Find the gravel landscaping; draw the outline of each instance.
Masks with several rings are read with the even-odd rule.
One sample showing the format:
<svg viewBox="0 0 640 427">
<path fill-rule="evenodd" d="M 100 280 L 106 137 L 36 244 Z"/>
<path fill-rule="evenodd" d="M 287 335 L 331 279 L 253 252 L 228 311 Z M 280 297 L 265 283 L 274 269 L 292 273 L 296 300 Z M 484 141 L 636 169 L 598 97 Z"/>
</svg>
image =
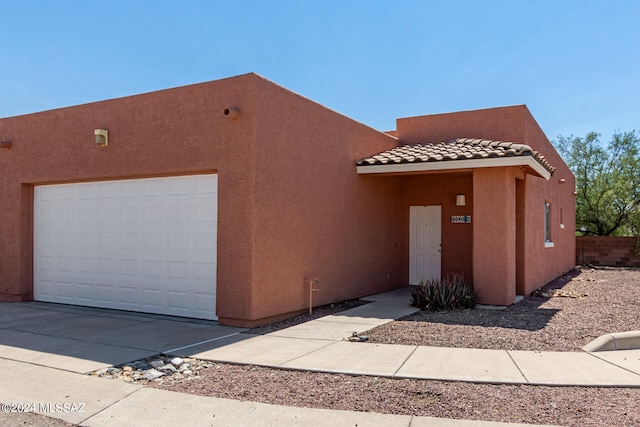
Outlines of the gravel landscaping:
<svg viewBox="0 0 640 427">
<path fill-rule="evenodd" d="M 640 426 L 640 388 L 556 387 L 516 385 L 495 385 L 372 377 L 306 372 L 217 363 L 199 370 L 193 376 L 176 379 L 165 377 L 147 382 L 148 386 L 169 390 L 200 395 L 294 406 L 493 421 L 576 426 Z M 533 296 L 505 310 L 468 310 L 438 313 L 419 313 L 369 331 L 370 339 L 376 342 L 467 347 L 537 350 L 576 351 L 599 335 L 614 332 L 640 329 L 640 269 L 592 269 L 575 270 L 544 287 L 543 296 Z M 283 325 L 276 325 L 252 331 L 260 334 Z M 296 322 L 305 321 L 304 314 Z"/>
<path fill-rule="evenodd" d="M 640 426 L 640 388 L 559 387 L 516 385 L 497 385 L 359 376 L 284 370 L 245 365 L 236 365 L 158 355 L 152 358 L 98 371 L 92 375 L 136 383 L 156 388 L 198 395 L 292 406 L 502 422 L 575 426 Z M 640 329 L 640 269 L 584 268 L 556 279 L 536 295 L 504 310 L 465 310 L 435 313 L 418 313 L 366 332 L 373 342 L 445 346 L 529 350 L 580 351 L 581 347 L 601 334 Z M 263 334 L 362 304 L 355 300 L 314 309 L 313 315 L 303 314 L 289 320 L 251 330 L 254 334 Z M 34 414 L 0 414 L 0 424 L 44 426 L 71 426 L 65 422 Z"/>
<path fill-rule="evenodd" d="M 243 366 L 161 356 L 98 371 L 94 375 L 183 393 L 292 406 L 476 420 L 574 426 L 640 426 L 640 388 L 560 387 L 516 385 L 498 385 L 372 377 L 282 370 L 253 366 Z M 504 310 L 464 310 L 436 313 L 418 313 L 367 332 L 371 341 L 404 344 L 530 350 L 578 351 L 581 347 L 599 335 L 629 330 L 640 330 L 640 269 L 585 268 L 560 277 L 545 287 L 542 292 Z M 263 334 L 356 306 L 362 302 L 348 301 L 315 309 L 313 315 L 303 314 L 291 319 L 251 330 L 254 334 Z M 72 424 L 35 414 L 0 414 L 0 424 L 63 427 Z"/>
<path fill-rule="evenodd" d="M 495 385 L 318 373 L 216 363 L 198 360 L 157 356 L 152 358 L 98 371 L 94 375 L 183 393 L 292 406 L 502 422 L 575 426 L 640 426 L 640 388 L 558 387 L 515 385 Z M 584 268 L 563 276 L 546 286 L 540 293 L 504 310 L 465 310 L 435 313 L 418 313 L 367 332 L 371 341 L 403 344 L 529 350 L 575 351 L 602 334 L 640 329 L 640 269 Z M 303 314 L 292 319 L 252 330 L 256 334 L 266 333 L 361 304 L 352 301 L 314 309 L 313 317 Z M 71 426 L 65 422 L 34 414 L 0 414 L 0 424 L 44 426 Z"/>
<path fill-rule="evenodd" d="M 420 312 L 376 328 L 367 332 L 370 342 L 451 347 L 515 350 L 550 351 L 577 351 L 597 337 L 608 333 L 640 330 L 640 269 L 603 268 L 580 268 L 553 281 L 535 294 L 544 296 L 531 296 L 503 310 L 487 309 L 473 309 L 437 312 Z"/>
<path fill-rule="evenodd" d="M 467 383 L 400 379 L 280 370 L 253 366 L 239 366 L 227 364 L 216 364 L 213 368 L 201 370 L 198 376 L 176 381 L 169 379 L 150 382 L 149 386 L 169 390 L 200 395 L 289 406 L 307 407 L 383 413 L 441 417 L 445 418 L 576 426 L 640 426 L 640 389 L 524 386 L 512 385 L 482 385 Z"/>
</svg>

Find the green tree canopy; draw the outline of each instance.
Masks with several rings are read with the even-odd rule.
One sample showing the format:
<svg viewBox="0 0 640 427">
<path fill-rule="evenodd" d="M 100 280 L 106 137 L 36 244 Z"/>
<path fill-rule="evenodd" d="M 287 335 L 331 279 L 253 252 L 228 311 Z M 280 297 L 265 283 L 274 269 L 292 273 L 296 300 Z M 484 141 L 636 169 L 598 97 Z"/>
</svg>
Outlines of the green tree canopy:
<svg viewBox="0 0 640 427">
<path fill-rule="evenodd" d="M 600 134 L 592 132 L 581 138 L 572 135 L 568 137 L 558 136 L 555 144 L 564 159 L 576 177 L 576 231 L 582 234 L 606 236 L 613 235 L 640 235 L 640 135 L 635 130 L 630 132 L 616 132 L 606 145 L 600 142 Z"/>
</svg>

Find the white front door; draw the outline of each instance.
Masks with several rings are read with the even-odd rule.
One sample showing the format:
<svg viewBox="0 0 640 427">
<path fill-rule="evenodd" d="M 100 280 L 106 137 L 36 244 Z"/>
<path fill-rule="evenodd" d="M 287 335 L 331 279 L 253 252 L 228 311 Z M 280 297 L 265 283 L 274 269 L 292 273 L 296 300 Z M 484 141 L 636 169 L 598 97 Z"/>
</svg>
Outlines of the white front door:
<svg viewBox="0 0 640 427">
<path fill-rule="evenodd" d="M 409 281 L 411 285 L 417 285 L 424 280 L 432 278 L 441 279 L 441 206 L 410 206 L 410 239 L 409 266 L 410 270 Z"/>
</svg>

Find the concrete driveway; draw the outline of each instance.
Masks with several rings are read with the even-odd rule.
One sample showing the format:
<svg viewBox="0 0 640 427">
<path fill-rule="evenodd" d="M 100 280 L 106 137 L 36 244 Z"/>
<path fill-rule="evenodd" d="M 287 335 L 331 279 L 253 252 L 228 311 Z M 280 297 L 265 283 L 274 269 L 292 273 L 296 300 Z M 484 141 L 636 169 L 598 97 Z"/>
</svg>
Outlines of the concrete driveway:
<svg viewBox="0 0 640 427">
<path fill-rule="evenodd" d="M 80 373 L 84 373 L 162 353 L 167 353 L 196 345 L 200 348 L 216 348 L 219 340 L 239 334 L 245 329 L 222 326 L 213 321 L 204 321 L 166 316 L 36 302 L 21 303 L 0 303 L 0 357 Z"/>
</svg>

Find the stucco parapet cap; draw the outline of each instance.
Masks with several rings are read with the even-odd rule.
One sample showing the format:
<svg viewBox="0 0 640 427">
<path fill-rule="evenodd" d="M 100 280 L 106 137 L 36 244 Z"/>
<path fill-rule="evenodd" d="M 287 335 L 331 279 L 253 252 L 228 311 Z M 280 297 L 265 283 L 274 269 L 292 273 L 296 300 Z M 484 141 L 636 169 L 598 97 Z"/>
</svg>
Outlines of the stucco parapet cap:
<svg viewBox="0 0 640 427">
<path fill-rule="evenodd" d="M 525 144 L 510 142 L 468 138 L 459 138 L 445 142 L 405 145 L 401 145 L 390 150 L 357 161 L 357 166 L 388 165 L 392 164 L 411 163 L 432 162 L 474 159 L 474 160 L 521 156 L 522 157 L 531 157 L 550 174 L 554 174 L 555 168 L 541 154 Z"/>
</svg>

